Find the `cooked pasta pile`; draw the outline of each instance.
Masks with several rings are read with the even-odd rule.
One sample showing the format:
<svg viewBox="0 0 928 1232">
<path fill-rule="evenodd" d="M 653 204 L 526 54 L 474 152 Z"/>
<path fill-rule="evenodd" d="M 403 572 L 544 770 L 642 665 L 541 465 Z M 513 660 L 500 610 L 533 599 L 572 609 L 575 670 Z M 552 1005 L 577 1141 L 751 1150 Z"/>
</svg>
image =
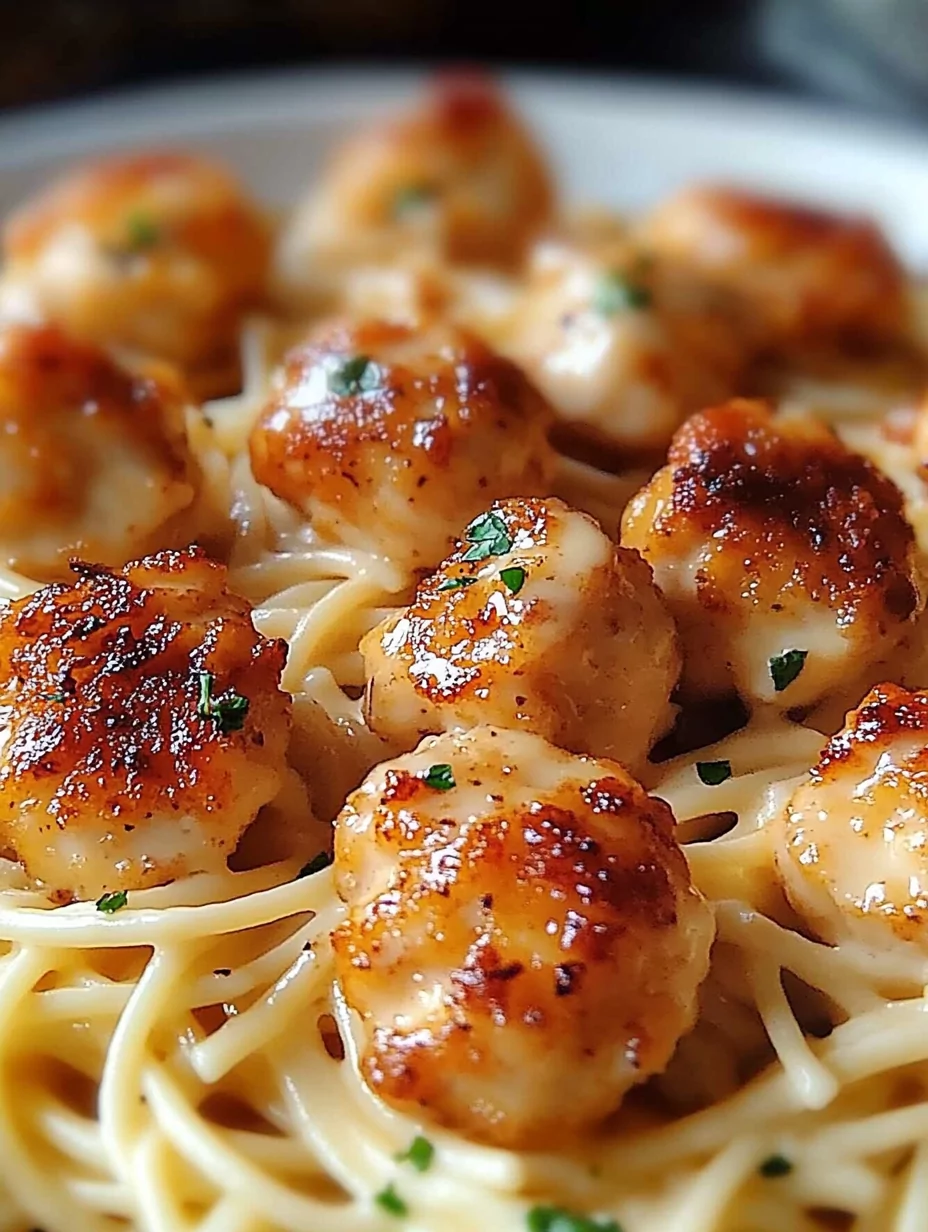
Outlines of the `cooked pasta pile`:
<svg viewBox="0 0 928 1232">
<path fill-rule="evenodd" d="M 277 312 L 256 315 L 247 282 L 269 241 L 220 172 L 196 172 L 204 214 L 187 220 L 175 156 L 147 156 L 63 188 L 11 227 L 0 305 L 33 314 L 0 335 L 0 413 L 37 406 L 48 371 L 78 373 L 79 426 L 61 428 L 97 493 L 113 466 L 132 467 L 149 504 L 130 518 L 131 488 L 97 511 L 9 479 L 23 460 L 3 455 L 0 660 L 7 668 L 0 770 L 10 822 L 0 822 L 0 1229 L 88 1232 L 128 1226 L 152 1232 L 362 1232 L 366 1230 L 584 1232 L 921 1232 L 928 1203 L 928 876 L 921 851 L 928 825 L 918 759 L 928 747 L 922 554 L 925 549 L 920 345 L 905 323 L 910 287 L 874 229 L 716 190 L 665 203 L 642 228 L 604 215 L 556 225 L 548 179 L 527 136 L 483 87 L 456 84 L 440 107 L 350 145 L 277 242 Z M 593 889 L 577 887 L 601 852 L 590 836 L 550 898 L 598 910 L 599 885 L 622 875 L 599 948 L 581 937 L 535 1022 L 576 1020 L 667 986 L 592 1076 L 550 1027 L 551 1094 L 494 1092 L 494 1029 L 438 975 L 473 868 L 497 860 L 481 910 L 504 912 L 512 812 L 481 856 L 468 857 L 466 758 L 493 744 L 526 751 L 493 788 L 554 817 L 574 776 L 598 774 L 586 824 L 646 843 L 642 857 L 610 853 Z M 208 402 L 187 408 L 168 462 L 123 414 L 116 360 L 74 351 L 59 326 L 135 370 L 142 352 L 172 363 Z M 163 653 L 123 627 L 155 603 L 148 627 L 211 621 L 193 650 L 189 727 L 174 729 L 163 781 L 154 736 L 97 755 L 122 728 L 169 708 Z M 533 928 L 527 879 L 525 920 L 495 928 L 492 945 L 537 945 L 533 961 L 467 969 L 516 991 L 488 993 L 494 1027 L 516 1043 L 511 1063 L 533 1065 L 531 1023 L 506 1007 L 548 959 Z M 61 216 L 112 243 L 120 226 L 135 288 L 100 282 L 86 244 L 63 275 Z M 411 833 L 429 824 L 430 871 L 414 882 L 420 852 L 363 854 L 387 816 Z M 286 758 L 273 753 L 284 699 L 253 664 L 269 662 L 275 638 L 287 643 L 279 688 L 293 701 Z M 66 777 L 51 721 L 92 742 L 80 790 Z M 521 641 L 480 633 L 488 608 L 541 612 Z M 195 538 L 228 567 L 228 591 L 248 601 L 257 637 L 237 627 L 243 611 L 184 544 Z M 175 377 L 160 371 L 132 378 L 167 420 Z M 314 417 L 319 380 L 351 413 L 324 431 Z M 402 980 L 413 937 L 420 946 L 421 1021 Z M 532 876 L 544 887 L 579 822 L 573 816 Z M 414 220 L 398 239 L 374 206 L 385 181 L 396 211 Z M 132 845 L 147 824 L 178 836 L 182 853 Z M 101 721 L 109 674 L 142 673 Z M 106 637 L 87 682 L 75 653 L 75 640 Z M 34 685 L 36 645 L 47 646 L 55 683 Z M 231 287 L 213 276 L 244 245 L 248 255 Z M 36 837 L 46 792 L 58 829 L 43 847 Z M 195 265 L 176 270 L 159 246 L 190 246 Z M 607 1116 L 583 1114 L 583 1101 L 615 1088 Z M 433 1026 L 453 1010 L 470 1046 Z M 273 783 L 227 835 L 265 771 Z M 87 438 L 112 402 L 105 450 Z M 193 804 L 177 804 L 170 761 L 185 778 Z M 243 339 L 240 373 L 230 381 L 230 335 Z M 457 672 L 481 685 L 471 697 L 447 684 Z M 729 231 L 736 257 L 710 261 Z M 69 555 L 95 562 L 67 580 Z M 642 954 L 625 968 L 608 946 Z M 528 272 L 513 256 L 531 238 Z M 29 456 L 50 464 L 45 436 Z M 735 399 L 764 392 L 780 407 Z M 185 305 L 173 323 L 164 297 Z M 269 709 L 256 730 L 259 689 Z"/>
</svg>

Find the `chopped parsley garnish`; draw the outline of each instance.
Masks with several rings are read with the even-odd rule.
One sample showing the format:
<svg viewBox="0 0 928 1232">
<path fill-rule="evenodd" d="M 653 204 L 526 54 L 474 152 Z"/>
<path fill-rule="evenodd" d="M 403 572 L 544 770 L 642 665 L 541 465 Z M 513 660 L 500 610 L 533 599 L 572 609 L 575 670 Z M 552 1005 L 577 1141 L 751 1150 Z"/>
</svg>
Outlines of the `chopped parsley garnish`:
<svg viewBox="0 0 928 1232">
<path fill-rule="evenodd" d="M 104 893 L 95 903 L 97 911 L 107 914 L 112 914 L 126 906 L 128 899 L 127 891 L 123 890 L 113 891 L 114 892 Z"/>
<path fill-rule="evenodd" d="M 768 663 L 771 678 L 776 692 L 781 692 L 794 682 L 803 669 L 808 653 L 804 650 L 792 649 L 771 658 Z"/>
<path fill-rule="evenodd" d="M 139 212 L 129 215 L 126 224 L 126 230 L 128 247 L 135 251 L 141 251 L 155 246 L 161 240 L 161 231 L 149 215 Z"/>
<path fill-rule="evenodd" d="M 527 1214 L 527 1224 L 528 1232 L 622 1232 L 620 1225 L 614 1220 L 599 1220 L 586 1216 L 573 1213 L 563 1208 L 558 1207 L 536 1206 Z"/>
<path fill-rule="evenodd" d="M 418 209 L 432 201 L 438 193 L 435 187 L 423 182 L 405 184 L 396 191 L 393 201 L 393 212 L 396 217 L 401 217 Z"/>
<path fill-rule="evenodd" d="M 231 689 L 219 697 L 213 697 L 214 677 L 210 672 L 199 672 L 199 696 L 197 706 L 197 714 L 201 719 L 213 721 L 220 733 L 225 734 L 243 729 L 250 703 L 248 699 Z"/>
<path fill-rule="evenodd" d="M 461 559 L 465 561 L 479 561 L 494 555 L 505 554 L 512 549 L 513 541 L 503 520 L 498 514 L 489 511 L 476 517 L 465 530 L 465 538 L 471 545 Z"/>
<path fill-rule="evenodd" d="M 381 384 L 381 374 L 379 366 L 364 355 L 358 355 L 344 360 L 328 373 L 328 386 L 330 391 L 339 396 L 353 396 L 374 391 Z"/>
<path fill-rule="evenodd" d="M 517 595 L 521 590 L 524 584 L 526 576 L 526 572 L 524 568 L 519 566 L 514 566 L 501 570 L 500 575 L 501 579 L 512 595 Z"/>
<path fill-rule="evenodd" d="M 385 1211 L 393 1216 L 402 1217 L 408 1213 L 408 1207 L 404 1200 L 398 1195 L 392 1182 L 387 1187 L 375 1196 L 375 1202 Z"/>
<path fill-rule="evenodd" d="M 450 591 L 467 588 L 474 584 L 479 580 L 475 577 L 459 576 L 447 578 L 441 582 L 436 589 L 440 592 Z"/>
<path fill-rule="evenodd" d="M 59 690 L 54 692 L 44 693 L 41 695 L 43 699 L 52 702 L 61 703 L 66 700 L 66 695 L 64 691 Z"/>
<path fill-rule="evenodd" d="M 437 791 L 448 791 L 456 786 L 452 766 L 446 763 L 432 765 L 422 777 L 427 786 Z"/>
<path fill-rule="evenodd" d="M 422 1135 L 417 1135 L 412 1141 L 407 1150 L 395 1156 L 398 1162 L 407 1162 L 418 1171 L 424 1173 L 430 1168 L 434 1158 L 435 1149 L 432 1143 Z"/>
<path fill-rule="evenodd" d="M 773 1154 L 764 1160 L 759 1167 L 760 1174 L 766 1178 L 779 1178 L 790 1174 L 793 1170 L 793 1165 L 791 1161 L 781 1154 Z"/>
<path fill-rule="evenodd" d="M 721 784 L 731 777 L 732 773 L 731 763 L 727 759 L 709 762 L 696 762 L 696 770 L 699 778 L 702 783 L 709 786 L 715 786 Z"/>
<path fill-rule="evenodd" d="M 651 304 L 651 293 L 644 287 L 634 282 L 621 272 L 611 271 L 602 275 L 597 281 L 592 294 L 592 308 L 601 315 L 609 317 L 626 310 L 642 310 Z"/>
<path fill-rule="evenodd" d="M 331 856 L 325 851 L 320 851 L 298 871 L 297 880 L 317 873 L 322 871 L 329 866 L 332 862 Z"/>
</svg>

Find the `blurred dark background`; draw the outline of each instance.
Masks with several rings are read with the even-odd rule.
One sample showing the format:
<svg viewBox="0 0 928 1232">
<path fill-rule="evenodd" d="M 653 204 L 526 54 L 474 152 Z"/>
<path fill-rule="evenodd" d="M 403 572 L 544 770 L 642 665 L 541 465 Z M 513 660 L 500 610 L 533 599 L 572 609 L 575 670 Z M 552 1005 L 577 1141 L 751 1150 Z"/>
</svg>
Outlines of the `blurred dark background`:
<svg viewBox="0 0 928 1232">
<path fill-rule="evenodd" d="M 652 0 L 646 4 L 612 0 L 333 0 L 0 0 L 0 107 L 90 94 L 111 87 L 219 72 L 307 64 L 462 61 L 647 73 L 748 84 L 786 92 L 830 98 L 870 110 L 928 113 L 928 0 Z"/>
</svg>

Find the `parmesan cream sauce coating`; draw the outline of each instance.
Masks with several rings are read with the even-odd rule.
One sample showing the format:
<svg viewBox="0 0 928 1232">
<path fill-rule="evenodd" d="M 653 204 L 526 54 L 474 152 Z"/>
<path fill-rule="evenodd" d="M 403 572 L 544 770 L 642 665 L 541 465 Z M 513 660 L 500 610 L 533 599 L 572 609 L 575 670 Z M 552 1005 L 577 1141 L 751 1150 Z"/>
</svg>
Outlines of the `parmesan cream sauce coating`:
<svg viewBox="0 0 928 1232">
<path fill-rule="evenodd" d="M 808 419 L 776 419 L 764 404 L 738 400 L 690 417 L 674 437 L 666 464 L 631 502 L 623 516 L 622 543 L 639 550 L 650 565 L 684 641 L 684 687 L 689 696 L 713 696 L 735 688 L 749 704 L 770 703 L 784 709 L 811 704 L 835 689 L 849 689 L 854 700 L 874 681 L 876 666 L 902 638 L 925 603 L 915 565 L 914 534 L 903 512 L 902 496 L 893 483 L 865 459 L 849 451 L 822 423 Z M 799 674 L 778 691 L 775 662 L 793 650 L 806 654 Z"/>
<path fill-rule="evenodd" d="M 511 267 L 517 264 L 529 239 L 551 215 L 553 194 L 544 160 L 524 127 L 490 83 L 476 76 L 457 74 L 438 78 L 416 110 L 373 126 L 337 150 L 333 161 L 292 218 L 282 238 L 277 261 L 279 279 L 291 294 L 309 285 L 323 290 L 348 268 L 388 262 L 415 253 L 456 263 Z"/>
<path fill-rule="evenodd" d="M 350 798 L 336 824 L 336 883 L 350 914 L 334 935 L 339 975 L 348 1004 L 360 1014 L 363 1034 L 362 1072 L 371 1089 L 394 1107 L 438 1121 L 475 1139 L 510 1147 L 553 1146 L 608 1116 L 629 1089 L 663 1067 L 695 1017 L 697 990 L 706 973 L 714 928 L 712 911 L 693 888 L 667 804 L 650 797 L 618 764 L 569 755 L 534 735 L 482 726 L 469 732 L 428 738 L 414 752 L 376 768 Z"/>
<path fill-rule="evenodd" d="M 383 555 L 408 568 L 434 567 L 448 551 L 460 526 L 496 497 L 543 492 L 550 486 L 555 456 L 545 437 L 551 416 L 546 404 L 518 369 L 468 333 L 438 322 L 420 328 L 380 321 L 327 322 L 290 353 L 276 378 L 275 389 L 251 435 L 252 469 L 258 481 L 305 514 L 322 536 Z"/>
<path fill-rule="evenodd" d="M 0 315 L 54 320 L 81 337 L 173 361 L 194 374 L 236 364 L 242 315 L 263 301 L 270 250 L 269 232 L 264 219 L 229 172 L 221 166 L 194 155 L 169 151 L 115 156 L 79 167 L 23 206 L 8 222 L 4 234 L 5 271 L 0 286 Z"/>
<path fill-rule="evenodd" d="M 193 549 L 157 554 L 116 571 L 77 563 L 73 582 L 52 584 L 0 611 L 0 843 L 58 901 L 156 885 L 200 871 L 219 871 L 260 807 L 275 797 L 284 771 L 291 701 L 278 687 L 286 646 L 255 633 L 248 604 L 226 590 L 226 569 Z"/>
<path fill-rule="evenodd" d="M 672 723 L 675 712 L 669 701 L 681 667 L 676 632 L 644 561 L 634 552 L 617 548 L 592 519 L 557 500 L 515 499 L 494 504 L 436 572 L 419 584 L 413 603 L 368 633 L 360 644 L 368 680 L 366 711 L 370 726 L 398 749 L 411 749 L 422 735 L 489 722 L 534 732 L 567 749 L 615 758 L 634 768 L 643 764 L 653 743 Z M 481 556 L 488 540 L 475 537 L 496 531 L 493 553 Z"/>
<path fill-rule="evenodd" d="M 911 325 L 906 273 L 877 227 L 868 221 L 842 216 L 724 186 L 693 186 L 657 206 L 643 221 L 638 240 L 652 253 L 689 270 L 717 289 L 733 295 L 740 303 L 757 346 L 777 350 L 823 342 L 883 343 L 904 340 Z"/>
<path fill-rule="evenodd" d="M 795 790 L 775 828 L 778 870 L 794 908 L 826 942 L 836 944 L 852 940 L 875 952 L 895 951 L 911 958 L 913 980 L 923 985 L 928 973 L 928 694 L 881 683 L 847 716 L 846 726 L 831 739 L 805 781 Z"/>
<path fill-rule="evenodd" d="M 200 481 L 199 470 L 188 447 L 185 429 L 185 395 L 170 370 L 151 364 L 131 371 L 96 346 L 71 339 L 54 326 L 7 325 L 0 328 L 0 561 L 34 578 L 50 580 L 68 576 L 68 559 L 74 555 L 113 566 L 154 549 L 178 545 L 192 536 L 189 514 Z"/>
</svg>

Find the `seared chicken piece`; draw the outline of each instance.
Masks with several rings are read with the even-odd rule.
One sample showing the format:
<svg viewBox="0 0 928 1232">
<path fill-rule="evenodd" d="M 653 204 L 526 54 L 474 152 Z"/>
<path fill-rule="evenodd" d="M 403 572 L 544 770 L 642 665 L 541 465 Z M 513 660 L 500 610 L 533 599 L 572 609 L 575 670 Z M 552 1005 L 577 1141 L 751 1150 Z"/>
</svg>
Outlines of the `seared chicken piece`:
<svg viewBox="0 0 928 1232">
<path fill-rule="evenodd" d="M 448 550 L 461 526 L 495 497 L 543 492 L 549 485 L 555 458 L 545 436 L 551 416 L 545 403 L 516 367 L 469 334 L 438 322 L 419 330 L 396 322 L 328 323 L 290 353 L 277 377 L 274 391 L 251 435 L 251 454 L 254 476 L 277 496 L 303 512 L 323 536 L 382 555 L 407 568 L 435 567 Z"/>
<path fill-rule="evenodd" d="M 639 241 L 662 260 L 674 263 L 703 279 L 707 285 L 738 300 L 757 345 L 773 350 L 818 343 L 862 342 L 883 343 L 901 339 L 910 326 L 906 274 L 880 231 L 866 219 L 850 218 L 729 187 L 708 185 L 688 188 L 657 207 L 644 221 Z"/>
<path fill-rule="evenodd" d="M 5 271 L 0 286 L 0 313 L 8 317 L 53 320 L 80 337 L 171 361 L 186 370 L 205 394 L 216 392 L 210 382 L 231 380 L 228 369 L 236 367 L 242 315 L 263 300 L 270 252 L 269 231 L 261 214 L 228 171 L 200 157 L 183 153 L 151 152 L 115 156 L 77 168 L 19 209 L 6 226 L 4 236 Z"/>
<path fill-rule="evenodd" d="M 8 325 L 0 329 L 0 563 L 42 580 L 68 577 L 68 558 L 75 556 L 114 566 L 155 549 L 187 543 L 196 531 L 189 517 L 201 477 L 185 437 L 185 395 L 170 371 L 153 364 L 134 370 L 124 368 L 97 346 L 73 340 L 51 326 Z"/>
<path fill-rule="evenodd" d="M 805 781 L 795 790 L 777 826 L 777 866 L 792 905 L 822 939 L 832 944 L 854 941 L 873 951 L 909 954 L 923 984 L 928 967 L 928 800 L 924 789 L 928 767 L 928 693 L 910 691 L 893 684 L 880 684 L 848 715 L 845 727 L 831 739 Z"/>
<path fill-rule="evenodd" d="M 281 281 L 291 292 L 306 288 L 329 289 L 346 271 L 363 265 L 382 264 L 414 254 L 453 263 L 510 267 L 518 263 L 528 241 L 552 213 L 553 193 L 544 159 L 528 133 L 491 84 L 477 76 L 453 75 L 438 78 L 420 105 L 406 115 L 386 119 L 345 144 L 295 213 L 283 237 L 277 261 Z"/>
<path fill-rule="evenodd" d="M 372 630 L 360 644 L 368 680 L 367 713 L 370 726 L 397 749 L 412 748 L 422 735 L 489 722 L 533 732 L 574 751 L 613 757 L 634 768 L 643 763 L 652 744 L 674 721 L 669 699 L 681 667 L 676 632 L 646 565 L 636 552 L 617 548 L 592 519 L 557 500 L 515 499 L 496 503 L 469 526 L 459 547 L 417 590 L 413 603 Z"/>
<path fill-rule="evenodd" d="M 691 417 L 675 435 L 666 464 L 630 503 L 623 518 L 622 543 L 639 550 L 649 564 L 684 640 L 684 687 L 691 696 L 712 696 L 736 689 L 749 704 L 768 703 L 784 709 L 810 705 L 838 688 L 861 691 L 873 683 L 875 669 L 909 629 L 924 603 L 914 561 L 914 534 L 903 513 L 903 498 L 894 484 L 865 459 L 849 451 L 824 425 L 809 419 L 776 419 L 763 403 L 735 401 Z"/>
<path fill-rule="evenodd" d="M 689 413 L 733 394 L 749 352 L 733 320 L 721 308 L 717 297 L 681 279 L 674 268 L 658 264 L 624 235 L 589 238 L 546 239 L 538 244 L 531 259 L 526 286 L 516 304 L 504 349 L 521 365 L 551 403 L 565 429 L 589 441 L 626 454 L 665 449 L 674 430 Z"/>
<path fill-rule="evenodd" d="M 569 755 L 534 735 L 480 726 L 467 733 L 427 738 L 415 752 L 377 767 L 351 797 L 336 824 L 336 884 L 350 914 L 334 935 L 338 974 L 348 1004 L 362 1016 L 362 1074 L 373 1092 L 400 1110 L 426 1116 L 478 1140 L 515 1148 L 551 1146 L 595 1124 L 616 1108 L 628 1090 L 665 1067 L 681 1036 L 691 1027 L 714 933 L 712 910 L 693 888 L 668 805 L 649 796 L 618 764 Z"/>
<path fill-rule="evenodd" d="M 198 872 L 221 870 L 257 811 L 276 795 L 284 771 L 290 721 L 290 700 L 278 687 L 285 656 L 285 644 L 260 637 L 252 627 L 248 604 L 226 590 L 226 570 L 194 549 L 156 554 L 117 571 L 77 564 L 73 582 L 52 584 L 0 611 L 0 843 L 59 901 L 144 888 Z"/>
</svg>

